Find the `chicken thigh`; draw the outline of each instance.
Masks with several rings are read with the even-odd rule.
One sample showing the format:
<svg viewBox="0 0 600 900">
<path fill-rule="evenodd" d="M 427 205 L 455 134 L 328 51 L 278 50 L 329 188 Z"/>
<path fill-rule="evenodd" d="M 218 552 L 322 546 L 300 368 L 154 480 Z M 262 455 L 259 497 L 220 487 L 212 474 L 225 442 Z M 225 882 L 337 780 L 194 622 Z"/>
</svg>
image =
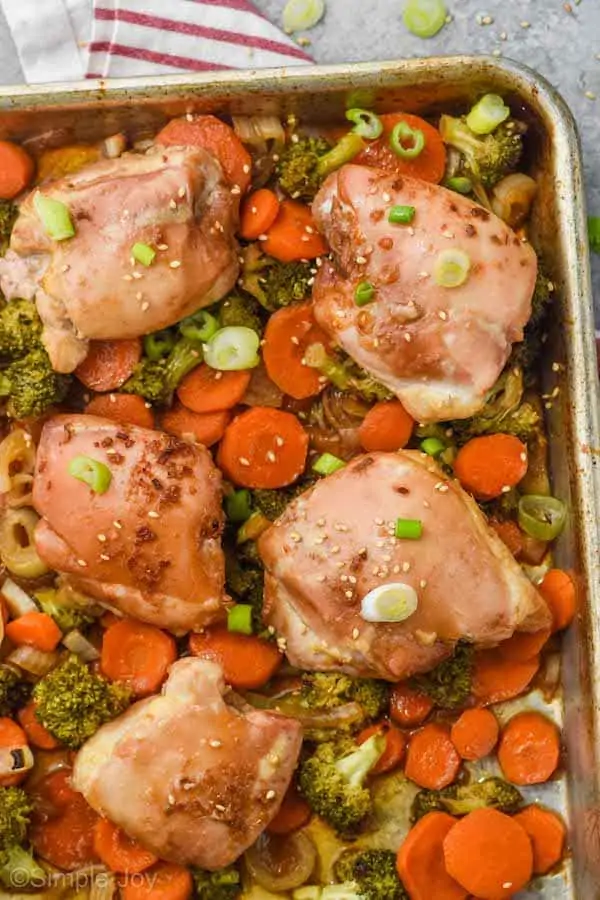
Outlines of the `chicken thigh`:
<svg viewBox="0 0 600 900">
<path fill-rule="evenodd" d="M 352 675 L 397 681 L 429 669 L 449 655 L 460 638 L 487 647 L 509 638 L 516 630 L 535 631 L 550 625 L 547 605 L 522 572 L 507 548 L 489 527 L 475 503 L 454 480 L 447 482 L 433 460 L 416 451 L 393 453 L 373 453 L 355 459 L 343 469 L 321 481 L 290 504 L 282 517 L 259 538 L 259 551 L 266 569 L 264 619 L 286 641 L 286 653 L 292 665 L 308 669 L 344 671 Z M 417 608 L 405 621 L 395 623 L 366 621 L 361 615 L 363 598 L 376 587 L 393 583 L 407 585 L 416 592 Z M 423 530 L 420 540 L 402 540 L 393 536 L 397 518 L 420 520 Z"/>
<path fill-rule="evenodd" d="M 164 860 L 216 870 L 233 862 L 252 844 L 277 813 L 296 766 L 302 742 L 301 725 L 276 713 L 253 710 L 241 711 L 228 704 L 221 668 L 212 662 L 189 658 L 174 663 L 162 695 L 138 702 L 120 718 L 104 726 L 81 749 L 74 765 L 73 782 L 75 789 L 82 792 L 90 805 Z"/>
<path fill-rule="evenodd" d="M 313 290 L 315 315 L 322 328 L 361 366 L 395 393 L 420 423 L 472 416 L 484 405 L 486 392 L 492 387 L 509 357 L 512 343 L 523 340 L 523 329 L 530 317 L 537 270 L 536 256 L 530 245 L 521 241 L 504 222 L 472 201 L 439 186 L 408 177 L 400 177 L 362 166 L 347 165 L 329 177 L 314 201 L 313 210 L 320 229 L 328 241 L 334 256 L 320 267 Z M 458 250 L 464 282 L 452 287 L 440 286 L 440 268 L 448 273 Z M 391 224 L 388 217 L 393 206 L 415 207 L 414 220 L 409 224 Z M 366 281 L 376 288 L 373 301 L 362 307 L 355 302 L 356 287 Z"/>
<path fill-rule="evenodd" d="M 38 449 L 33 494 L 34 505 L 41 518 L 35 530 L 36 550 L 50 567 L 64 574 L 69 584 L 117 610 L 176 633 L 197 630 L 224 617 L 224 558 L 220 541 L 223 522 L 221 503 L 221 476 L 204 446 L 187 443 L 160 432 L 120 425 L 88 415 L 66 415 L 51 419 L 44 427 Z M 77 458 L 84 468 L 99 462 L 109 475 L 110 483 L 106 492 L 96 491 L 70 473 L 70 466 Z"/>
<path fill-rule="evenodd" d="M 38 187 L 24 200 L 12 233 L 10 250 L 0 264 L 0 288 L 7 297 L 35 298 L 44 326 L 43 339 L 55 370 L 70 373 L 86 355 L 88 340 L 132 338 L 166 327 L 224 296 L 236 282 L 239 265 L 234 235 L 239 201 L 225 184 L 219 164 L 202 148 L 156 148 L 143 155 L 133 153 L 91 165 L 79 172 Z M 68 240 L 54 241 L 47 235 L 34 203 L 37 193 L 67 205 L 76 235 Z M 150 267 L 136 264 L 131 251 L 136 243 L 149 244 L 157 253 Z"/>
</svg>

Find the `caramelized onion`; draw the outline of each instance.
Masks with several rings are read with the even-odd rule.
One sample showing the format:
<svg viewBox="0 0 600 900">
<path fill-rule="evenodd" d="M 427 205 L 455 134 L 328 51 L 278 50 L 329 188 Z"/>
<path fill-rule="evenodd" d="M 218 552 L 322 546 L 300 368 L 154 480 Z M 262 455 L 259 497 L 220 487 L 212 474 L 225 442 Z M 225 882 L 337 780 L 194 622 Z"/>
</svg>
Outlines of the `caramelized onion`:
<svg viewBox="0 0 600 900">
<path fill-rule="evenodd" d="M 297 833 L 285 836 L 273 835 L 263 833 L 245 855 L 246 866 L 251 877 L 262 887 L 270 891 L 285 891 L 294 889 L 307 882 L 316 866 L 317 854 L 313 843 L 304 833 Z"/>
<path fill-rule="evenodd" d="M 273 158 L 278 156 L 285 145 L 285 133 L 280 119 L 276 116 L 254 116 L 250 117 L 238 116 L 232 116 L 234 130 L 239 138 L 251 151 L 253 158 L 253 176 L 252 181 L 255 188 L 262 186 L 267 182 L 274 170 L 276 160 Z"/>
<path fill-rule="evenodd" d="M 510 226 L 514 228 L 522 224 L 528 217 L 537 192 L 537 184 L 531 177 L 521 173 L 516 173 L 507 176 L 495 185 L 492 195 L 492 209 L 494 213 L 506 222 Z"/>
</svg>

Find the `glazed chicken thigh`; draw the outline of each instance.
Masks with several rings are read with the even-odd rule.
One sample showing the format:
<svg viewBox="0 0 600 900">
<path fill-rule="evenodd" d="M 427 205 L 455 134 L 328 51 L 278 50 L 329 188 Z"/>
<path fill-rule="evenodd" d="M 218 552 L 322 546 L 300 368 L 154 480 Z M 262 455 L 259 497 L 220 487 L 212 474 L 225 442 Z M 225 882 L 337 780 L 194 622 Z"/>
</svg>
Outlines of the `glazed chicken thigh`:
<svg viewBox="0 0 600 900">
<path fill-rule="evenodd" d="M 229 865 L 252 844 L 277 813 L 297 763 L 302 740 L 300 724 L 275 713 L 253 710 L 241 711 L 228 704 L 221 669 L 213 663 L 188 657 L 174 664 L 162 695 L 139 702 L 120 718 L 102 727 L 84 746 L 77 756 L 73 777 L 74 787 L 84 794 L 89 804 L 163 859 L 213 870 Z"/>
<path fill-rule="evenodd" d="M 41 517 L 35 532 L 36 550 L 51 568 L 65 575 L 69 584 L 117 610 L 176 633 L 199 629 L 224 617 L 224 559 L 220 541 L 223 519 L 221 504 L 221 476 L 203 445 L 187 443 L 164 433 L 126 426 L 88 415 L 64 415 L 50 420 L 44 427 L 38 450 L 33 495 L 35 508 Z M 110 484 L 106 492 L 97 492 L 69 473 L 70 464 L 78 458 L 100 464 L 110 472 Z"/>
<path fill-rule="evenodd" d="M 332 258 L 322 264 L 313 289 L 315 315 L 322 328 L 362 367 L 395 393 L 413 416 L 420 422 L 469 417 L 478 411 L 509 357 L 512 343 L 523 340 L 523 329 L 530 317 L 537 270 L 536 256 L 530 245 L 522 242 L 504 222 L 472 201 L 439 186 L 355 165 L 347 165 L 329 177 L 312 204 L 316 220 L 332 251 Z M 393 206 L 415 207 L 414 220 L 409 224 L 393 224 L 387 219 Z M 364 281 L 375 287 L 374 301 L 360 307 L 355 300 L 356 287 Z M 458 256 L 465 280 L 454 287 L 440 286 Z"/>
<path fill-rule="evenodd" d="M 550 617 L 546 604 L 522 571 L 502 541 L 492 532 L 475 503 L 455 481 L 447 481 L 432 459 L 413 450 L 395 453 L 374 453 L 354 459 L 344 469 L 324 479 L 291 503 L 282 517 L 259 538 L 259 550 L 266 569 L 264 619 L 286 641 L 286 653 L 292 665 L 313 670 L 342 670 L 352 675 L 397 681 L 430 669 L 452 652 L 452 647 L 460 638 L 487 647 L 509 638 L 517 630 L 536 631 L 549 625 Z M 416 592 L 417 610 L 402 622 L 367 622 L 361 615 L 362 599 L 375 588 L 392 583 L 407 585 Z M 397 518 L 421 520 L 423 531 L 420 540 L 402 540 L 393 536 Z"/>
<path fill-rule="evenodd" d="M 235 284 L 239 266 L 234 237 L 239 201 L 225 184 L 220 165 L 202 148 L 156 148 L 145 154 L 126 154 L 118 159 L 103 161 L 35 189 L 23 203 L 13 230 L 9 252 L 0 263 L 0 286 L 6 297 L 35 298 L 44 326 L 43 339 L 55 371 L 71 372 L 85 356 L 89 339 L 128 339 L 164 328 L 224 296 Z M 47 235 L 34 203 L 37 193 L 67 205 L 76 235 L 69 240 L 55 241 Z M 157 252 L 150 267 L 132 263 L 132 247 L 137 243 L 147 244 Z"/>
</svg>

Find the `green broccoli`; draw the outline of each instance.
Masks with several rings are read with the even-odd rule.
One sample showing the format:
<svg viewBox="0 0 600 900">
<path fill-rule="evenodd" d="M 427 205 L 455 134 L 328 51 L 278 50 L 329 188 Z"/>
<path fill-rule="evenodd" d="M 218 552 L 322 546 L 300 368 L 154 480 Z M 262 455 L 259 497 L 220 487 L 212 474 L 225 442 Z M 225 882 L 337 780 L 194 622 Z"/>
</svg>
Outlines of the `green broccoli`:
<svg viewBox="0 0 600 900">
<path fill-rule="evenodd" d="M 444 142 L 459 151 L 462 155 L 463 167 L 457 174 L 466 176 L 487 188 L 491 188 L 506 175 L 516 170 L 523 152 L 523 139 L 524 125 L 512 118 L 498 126 L 493 133 L 482 136 L 475 134 L 467 125 L 465 117 L 455 118 L 444 114 L 440 120 L 439 128 Z"/>
<path fill-rule="evenodd" d="M 139 362 L 131 376 L 122 387 L 122 392 L 136 394 L 155 404 L 162 405 L 170 405 L 175 390 L 184 377 L 203 361 L 202 344 L 181 336 L 166 357 L 159 359 L 151 359 L 146 356 Z"/>
<path fill-rule="evenodd" d="M 7 411 L 9 416 L 20 419 L 40 415 L 49 407 L 63 401 L 67 394 L 71 381 L 69 377 L 58 373 L 53 370 L 46 350 L 41 346 L 31 350 L 26 356 L 11 363 L 0 372 L 0 396 L 7 398 Z"/>
<path fill-rule="evenodd" d="M 16 710 L 27 704 L 31 695 L 32 685 L 28 682 L 23 680 L 22 676 L 19 671 L 6 664 L 0 664 L 0 716 L 8 716 Z"/>
<path fill-rule="evenodd" d="M 240 872 L 233 866 L 229 866 L 223 869 L 213 872 L 197 868 L 191 868 L 195 891 L 194 896 L 199 900 L 233 900 L 240 896 L 242 889 Z"/>
<path fill-rule="evenodd" d="M 295 301 L 300 301 L 310 296 L 311 288 L 316 270 L 310 262 L 299 261 L 288 263 L 282 263 L 264 254 L 258 244 L 252 244 L 244 250 L 241 280 L 241 286 L 246 293 L 251 295 L 266 311 L 273 312 Z"/>
<path fill-rule="evenodd" d="M 390 399 L 393 395 L 388 389 L 359 367 L 348 357 L 343 357 L 341 353 L 333 354 L 327 352 L 321 342 L 309 345 L 305 354 L 306 362 L 308 366 L 318 369 L 334 386 L 343 391 L 354 391 L 370 402 Z"/>
<path fill-rule="evenodd" d="M 375 719 L 382 715 L 387 708 L 389 702 L 390 686 L 385 682 L 373 679 L 356 679 L 341 673 L 305 672 L 302 676 L 302 682 L 299 697 L 301 703 L 306 709 L 321 710 L 335 708 L 351 702 L 357 703 L 364 711 L 364 720 Z"/>
<path fill-rule="evenodd" d="M 312 200 L 326 177 L 346 163 L 350 161 L 364 149 L 365 143 L 359 135 L 350 131 L 340 139 L 337 144 L 332 145 L 325 139 L 318 137 L 301 137 L 295 136 L 282 152 L 276 166 L 276 175 L 279 186 L 284 192 L 294 199 Z"/>
<path fill-rule="evenodd" d="M 541 267 L 538 271 L 534 293 L 532 299 L 532 314 L 525 328 L 523 341 L 513 345 L 512 354 L 506 367 L 520 367 L 524 370 L 527 382 L 531 382 L 534 374 L 534 368 L 539 358 L 545 337 L 544 330 L 547 310 L 552 298 L 554 286 Z"/>
<path fill-rule="evenodd" d="M 391 851 L 383 849 L 371 849 L 360 851 L 350 851 L 342 855 L 335 865 L 335 876 L 341 882 L 354 883 L 358 891 L 358 896 L 364 900 L 410 900 L 397 874 L 396 861 L 396 854 Z"/>
<path fill-rule="evenodd" d="M 46 880 L 46 874 L 35 861 L 31 853 L 22 846 L 26 842 L 33 809 L 33 805 L 26 793 L 20 787 L 0 787 L 0 880 L 5 887 L 22 889 L 28 885 L 41 888 Z"/>
<path fill-rule="evenodd" d="M 13 227 L 18 215 L 18 209 L 16 205 L 9 201 L 5 200 L 0 200 L 0 257 L 4 256 L 8 248 Z"/>
<path fill-rule="evenodd" d="M 508 814 L 516 813 L 525 800 L 517 788 L 498 777 L 490 777 L 480 781 L 465 785 L 453 785 L 438 791 L 432 790 L 421 790 L 415 796 L 411 809 L 411 821 L 414 823 L 428 813 L 434 811 L 443 811 L 457 817 L 464 816 L 478 808 L 492 808 Z"/>
<path fill-rule="evenodd" d="M 59 592 L 51 588 L 47 588 L 37 591 L 34 595 L 36 600 L 43 612 L 52 617 L 60 629 L 65 634 L 75 629 L 81 629 L 92 623 L 96 618 L 84 607 L 64 602 L 64 592 Z"/>
<path fill-rule="evenodd" d="M 298 788 L 313 810 L 339 832 L 345 834 L 357 829 L 372 809 L 371 792 L 365 783 L 371 770 L 377 763 L 385 747 L 385 737 L 378 733 L 359 746 L 352 740 L 344 737 L 318 744 L 313 752 L 301 761 L 298 772 Z"/>
<path fill-rule="evenodd" d="M 446 709 L 460 708 L 464 705 L 471 693 L 473 660 L 473 647 L 465 642 L 458 642 L 452 656 L 445 660 L 428 673 L 414 676 L 412 680 L 414 686 L 428 695 L 435 703 L 439 707 Z"/>
<path fill-rule="evenodd" d="M 129 689 L 120 684 L 110 682 L 100 675 L 94 675 L 76 655 L 72 654 L 35 685 L 33 696 L 36 703 L 36 716 L 52 735 L 69 749 L 76 750 L 104 724 L 121 714 L 129 704 L 131 695 Z"/>
<path fill-rule="evenodd" d="M 37 349 L 41 347 L 42 324 L 33 301 L 23 300 L 13 300 L 0 309 L 0 360 L 5 364 L 23 358 L 33 349 Z"/>
<path fill-rule="evenodd" d="M 251 297 L 242 297 L 234 294 L 226 298 L 220 305 L 218 311 L 219 319 L 221 327 L 236 326 L 243 326 L 251 329 L 262 335 L 264 328 L 263 323 L 259 315 L 260 307 L 257 301 Z"/>
<path fill-rule="evenodd" d="M 262 622 L 262 613 L 264 578 L 264 572 L 261 560 L 256 550 L 256 544 L 253 540 L 236 547 L 232 547 L 226 542 L 224 546 L 225 552 L 225 575 L 227 588 L 237 601 L 251 605 L 253 610 L 253 626 L 256 632 L 260 632 L 263 627 Z"/>
</svg>

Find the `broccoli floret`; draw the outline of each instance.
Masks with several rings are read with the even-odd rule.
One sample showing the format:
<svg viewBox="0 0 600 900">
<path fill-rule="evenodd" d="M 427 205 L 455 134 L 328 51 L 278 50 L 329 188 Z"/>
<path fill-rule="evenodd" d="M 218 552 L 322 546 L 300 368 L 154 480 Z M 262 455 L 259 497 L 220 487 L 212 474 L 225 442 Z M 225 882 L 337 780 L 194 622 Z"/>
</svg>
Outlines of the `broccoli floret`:
<svg viewBox="0 0 600 900">
<path fill-rule="evenodd" d="M 391 851 L 383 849 L 374 849 L 345 853 L 335 864 L 335 875 L 338 880 L 355 884 L 358 892 L 358 896 L 366 900 L 410 900 L 397 874 L 396 861 L 396 854 Z"/>
<path fill-rule="evenodd" d="M 297 199 L 312 200 L 317 192 L 324 178 L 320 164 L 321 159 L 327 155 L 332 149 L 332 144 L 325 139 L 317 137 L 304 137 L 294 142 L 290 142 L 280 155 L 276 168 L 276 175 L 280 188 L 292 198 Z"/>
<path fill-rule="evenodd" d="M 377 733 L 359 747 L 351 739 L 341 738 L 319 744 L 311 755 L 300 762 L 298 778 L 299 789 L 313 810 L 339 832 L 345 834 L 355 830 L 372 810 L 372 797 L 366 782 L 369 773 L 379 759 L 385 747 L 385 737 Z"/>
<path fill-rule="evenodd" d="M 254 630 L 259 633 L 263 627 L 262 620 L 262 613 L 264 578 L 264 572 L 261 560 L 256 550 L 256 545 L 254 541 L 249 541 L 235 548 L 225 543 L 225 575 L 227 588 L 237 601 L 243 603 L 251 605 Z"/>
<path fill-rule="evenodd" d="M 102 676 L 93 674 L 77 656 L 73 654 L 36 684 L 33 695 L 36 705 L 36 716 L 54 737 L 70 749 L 76 750 L 104 724 L 122 713 L 130 702 L 130 690 L 123 685 L 111 683 Z"/>
<path fill-rule="evenodd" d="M 444 114 L 440 120 L 440 132 L 445 143 L 453 147 L 461 153 L 463 158 L 463 169 L 462 173 L 487 188 L 492 187 L 505 176 L 517 168 L 523 152 L 523 125 L 512 118 L 498 126 L 493 133 L 482 136 L 476 134 L 467 126 L 465 117 L 455 118 Z"/>
<path fill-rule="evenodd" d="M 464 816 L 479 808 L 493 808 L 510 815 L 517 812 L 524 802 L 523 796 L 516 787 L 498 777 L 491 777 L 481 781 L 466 785 L 453 785 L 438 791 L 430 790 L 420 790 L 414 798 L 411 810 L 411 821 L 415 822 L 428 813 L 434 811 L 443 811 L 457 817 Z"/>
<path fill-rule="evenodd" d="M 9 246 L 12 230 L 18 215 L 18 209 L 16 205 L 9 201 L 5 200 L 0 200 L 0 257 L 4 255 Z"/>
<path fill-rule="evenodd" d="M 0 374 L 0 396 L 7 398 L 7 411 L 9 416 L 20 419 L 40 415 L 49 407 L 63 401 L 68 391 L 71 379 L 54 371 L 52 367 L 47 353 L 43 347 L 32 349 L 26 356 L 12 362 Z"/>
<path fill-rule="evenodd" d="M 61 601 L 55 589 L 45 589 L 36 592 L 34 596 L 44 613 L 52 617 L 60 629 L 65 634 L 75 629 L 81 629 L 92 623 L 95 618 L 88 610 L 83 607 Z"/>
<path fill-rule="evenodd" d="M 31 350 L 41 347 L 42 324 L 34 302 L 26 300 L 13 300 L 0 309 L 0 359 L 4 362 L 10 362 L 26 356 Z"/>
<path fill-rule="evenodd" d="M 261 336 L 263 332 L 263 324 L 259 314 L 260 306 L 253 298 L 249 297 L 244 298 L 237 295 L 230 295 L 219 307 L 218 314 L 221 327 L 236 326 L 240 326 L 249 328 L 255 331 Z"/>
<path fill-rule="evenodd" d="M 195 888 L 195 897 L 199 900 L 233 900 L 240 896 L 242 890 L 240 872 L 233 865 L 214 872 L 196 868 L 191 869 Z"/>
<path fill-rule="evenodd" d="M 241 280 L 241 285 L 244 291 L 252 296 L 267 312 L 272 312 L 293 302 L 303 300 L 309 296 L 314 278 L 314 271 L 312 263 L 299 261 L 284 264 L 264 254 L 258 244 L 252 244 L 244 250 Z"/>
<path fill-rule="evenodd" d="M 300 701 L 307 709 L 323 710 L 338 707 L 350 702 L 354 702 L 361 706 L 364 712 L 365 720 L 378 718 L 387 708 L 389 702 L 390 686 L 385 682 L 373 679 L 356 679 L 344 674 L 337 673 L 307 672 L 302 674 L 302 684 L 300 692 Z"/>
<path fill-rule="evenodd" d="M 31 853 L 22 846 L 26 842 L 33 806 L 27 794 L 20 787 L 1 787 L 0 792 L 0 881 L 8 888 L 22 888 L 29 884 L 34 884 L 38 887 L 42 886 L 46 878 L 45 873 L 35 861 Z M 18 882 L 13 878 L 18 870 Z"/>
<path fill-rule="evenodd" d="M 464 705 L 471 693 L 473 660 L 473 647 L 465 642 L 459 642 L 456 646 L 454 653 L 451 657 L 445 660 L 428 673 L 416 676 L 412 680 L 415 687 L 427 694 L 439 707 L 447 709 L 457 708 Z"/>
<path fill-rule="evenodd" d="M 32 689 L 32 685 L 28 682 L 23 680 L 19 672 L 10 666 L 5 664 L 0 664 L 0 716 L 9 716 L 11 713 L 25 705 L 29 701 Z"/>
<path fill-rule="evenodd" d="M 359 394 L 368 401 L 377 401 L 390 399 L 393 395 L 385 386 L 381 384 L 347 357 L 343 358 L 340 353 L 334 354 L 327 352 L 321 343 L 315 343 L 308 346 L 305 356 L 307 365 L 317 369 L 336 387 L 343 391 L 353 391 Z"/>
<path fill-rule="evenodd" d="M 520 367 L 512 365 L 506 368 L 487 396 L 486 403 L 477 415 L 469 419 L 452 421 L 446 424 L 453 430 L 453 439 L 460 445 L 475 436 L 490 433 L 502 433 L 511 434 L 526 441 L 533 437 L 540 425 L 540 416 L 533 404 L 522 399 L 524 390 L 523 373 Z"/>
<path fill-rule="evenodd" d="M 201 344 L 186 338 L 181 337 L 165 358 L 157 360 L 151 360 L 145 357 L 139 362 L 131 376 L 122 387 L 123 392 L 137 394 L 152 403 L 159 405 L 169 405 L 172 400 L 174 391 L 185 376 L 195 368 L 201 364 L 203 357 Z"/>
<path fill-rule="evenodd" d="M 544 340 L 544 331 L 545 319 L 549 304 L 552 298 L 553 288 L 552 283 L 540 267 L 538 271 L 534 293 L 532 299 L 532 314 L 525 328 L 523 341 L 514 345 L 508 366 L 512 367 L 519 366 L 525 371 L 526 380 L 531 381 L 533 370 L 539 358 Z"/>
</svg>

